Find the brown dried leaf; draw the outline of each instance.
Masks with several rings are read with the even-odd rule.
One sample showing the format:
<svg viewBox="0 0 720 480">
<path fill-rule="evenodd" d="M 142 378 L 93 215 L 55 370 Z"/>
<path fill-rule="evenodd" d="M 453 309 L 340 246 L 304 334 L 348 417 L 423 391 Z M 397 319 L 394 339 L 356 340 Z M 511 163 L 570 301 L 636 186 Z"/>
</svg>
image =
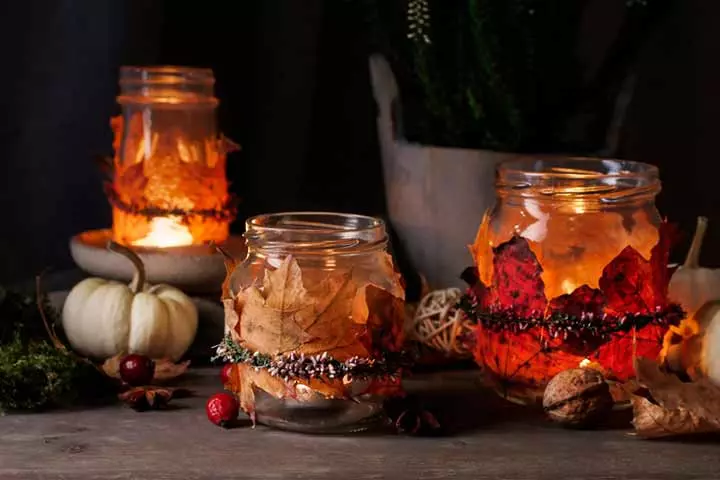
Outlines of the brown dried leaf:
<svg viewBox="0 0 720 480">
<path fill-rule="evenodd" d="M 171 380 L 180 376 L 186 372 L 190 364 L 190 360 L 180 363 L 175 363 L 168 359 L 155 360 L 155 370 L 153 380 L 161 382 Z M 125 354 L 120 354 L 106 360 L 101 366 L 102 371 L 108 376 L 117 379 L 121 379 L 119 371 L 120 363 Z"/>
<path fill-rule="evenodd" d="M 249 415 L 255 425 L 255 388 L 262 390 L 276 398 L 280 399 L 287 398 L 296 398 L 295 386 L 285 382 L 281 379 L 272 376 L 264 369 L 256 369 L 248 365 L 242 364 L 234 364 L 230 376 L 230 380 L 226 386 L 227 389 L 237 395 L 239 399 L 241 409 Z"/>
<path fill-rule="evenodd" d="M 262 291 L 253 285 L 239 294 L 240 326 L 240 337 L 243 345 L 252 350 L 274 355 L 294 351 L 307 354 L 313 354 L 325 352 L 340 359 L 367 354 L 358 338 L 362 331 L 352 321 L 353 299 L 356 291 L 351 272 L 328 273 L 325 278 L 308 289 L 303 284 L 303 273 L 296 261 L 289 255 L 275 271 L 266 271 Z M 230 323 L 234 322 L 231 314 Z M 237 303 L 234 308 L 238 310 Z"/>
<path fill-rule="evenodd" d="M 634 413 L 633 423 L 637 434 L 645 438 L 655 438 L 697 434 L 720 433 L 720 388 L 705 378 L 693 383 L 684 383 L 674 375 L 662 372 L 657 362 L 645 358 L 637 357 L 635 364 L 638 384 L 648 390 L 637 390 L 632 398 Z"/>
</svg>

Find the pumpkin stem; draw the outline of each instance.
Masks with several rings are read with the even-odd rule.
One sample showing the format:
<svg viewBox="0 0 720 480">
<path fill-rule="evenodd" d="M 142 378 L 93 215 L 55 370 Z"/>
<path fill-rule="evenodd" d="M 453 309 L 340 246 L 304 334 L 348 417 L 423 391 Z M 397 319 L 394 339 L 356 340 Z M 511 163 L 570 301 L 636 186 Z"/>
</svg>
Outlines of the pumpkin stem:
<svg viewBox="0 0 720 480">
<path fill-rule="evenodd" d="M 146 281 L 146 271 L 143 263 L 141 259 L 133 250 L 114 241 L 110 240 L 107 245 L 107 249 L 115 253 L 122 255 L 133 263 L 135 270 L 130 286 L 131 290 L 136 294 L 144 290 Z"/>
<path fill-rule="evenodd" d="M 689 250 L 684 265 L 685 268 L 699 268 L 699 261 L 700 253 L 704 237 L 707 229 L 708 221 L 707 217 L 701 216 L 697 220 L 697 225 L 695 233 Z"/>
</svg>

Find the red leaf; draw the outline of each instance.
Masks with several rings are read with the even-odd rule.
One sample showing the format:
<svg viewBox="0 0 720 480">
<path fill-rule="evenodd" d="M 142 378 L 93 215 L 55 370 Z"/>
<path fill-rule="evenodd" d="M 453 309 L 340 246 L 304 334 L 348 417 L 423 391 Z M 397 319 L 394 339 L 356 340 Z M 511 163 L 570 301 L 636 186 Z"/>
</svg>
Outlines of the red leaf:
<svg viewBox="0 0 720 480">
<path fill-rule="evenodd" d="M 612 339 L 599 348 L 594 355 L 598 363 L 608 370 L 610 376 L 624 382 L 634 376 L 633 338 L 635 342 L 635 356 L 656 360 L 662 349 L 664 335 L 668 328 L 655 324 L 650 324 L 633 333 L 632 331 L 614 334 Z"/>
<path fill-rule="evenodd" d="M 650 262 L 652 270 L 652 274 L 654 297 L 654 306 L 664 307 L 668 304 L 667 295 L 669 282 L 672 275 L 672 269 L 668 268 L 669 258 L 671 248 L 678 238 L 679 233 L 676 227 L 665 220 L 661 224 L 659 228 L 659 237 L 658 242 L 653 248 L 651 252 Z"/>
<path fill-rule="evenodd" d="M 584 313 L 591 313 L 595 315 L 602 315 L 605 304 L 605 296 L 601 290 L 592 288 L 587 285 L 582 285 L 574 290 L 572 293 L 559 296 L 550 301 L 549 310 L 552 312 L 561 312 L 570 315 L 579 317 Z"/>
<path fill-rule="evenodd" d="M 543 314 L 547 304 L 547 299 L 544 292 L 544 283 L 541 277 L 543 269 L 529 245 L 526 239 L 515 235 L 513 238 L 493 249 L 493 290 L 495 302 L 501 307 L 511 309 L 518 315 L 525 316 Z"/>
<path fill-rule="evenodd" d="M 603 269 L 603 273 L 599 281 L 599 285 L 607 300 L 607 306 L 610 311 L 622 314 L 629 312 L 636 313 L 648 312 L 654 306 L 655 298 L 651 263 L 644 258 L 633 248 L 628 246 Z"/>
</svg>

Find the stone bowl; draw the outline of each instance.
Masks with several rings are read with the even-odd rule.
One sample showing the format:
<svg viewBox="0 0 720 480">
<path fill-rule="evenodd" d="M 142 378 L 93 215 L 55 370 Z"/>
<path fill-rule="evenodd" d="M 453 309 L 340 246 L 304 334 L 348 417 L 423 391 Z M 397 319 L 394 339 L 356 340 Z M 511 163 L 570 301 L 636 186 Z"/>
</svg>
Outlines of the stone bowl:
<svg viewBox="0 0 720 480">
<path fill-rule="evenodd" d="M 226 274 L 223 256 L 209 245 L 164 248 L 142 247 L 132 247 L 142 260 L 146 269 L 147 281 L 152 284 L 166 283 L 191 294 L 210 294 L 219 292 Z M 85 231 L 71 238 L 70 249 L 72 257 L 79 268 L 91 275 L 114 280 L 130 282 L 134 272 L 133 264 L 123 257 L 107 250 L 106 246 L 111 237 L 111 229 Z M 235 258 L 240 260 L 245 257 L 246 249 L 243 236 L 231 236 L 221 246 Z"/>
</svg>

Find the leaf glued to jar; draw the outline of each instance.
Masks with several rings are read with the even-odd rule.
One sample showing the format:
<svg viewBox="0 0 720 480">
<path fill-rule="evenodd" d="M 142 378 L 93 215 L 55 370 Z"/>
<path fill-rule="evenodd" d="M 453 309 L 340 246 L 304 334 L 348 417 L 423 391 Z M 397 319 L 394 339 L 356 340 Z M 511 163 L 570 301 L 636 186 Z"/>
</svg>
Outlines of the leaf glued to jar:
<svg viewBox="0 0 720 480">
<path fill-rule="evenodd" d="M 352 271 L 325 272 L 303 271 L 294 258 L 288 255 L 275 271 L 266 270 L 261 286 L 251 286 L 243 290 L 233 299 L 225 299 L 226 325 L 234 342 L 250 351 L 269 356 L 295 355 L 309 357 L 325 355 L 339 362 L 355 359 L 377 358 L 383 352 L 400 352 L 404 343 L 404 304 L 401 298 L 373 284 L 359 285 Z M 295 377 L 283 374 L 280 368 L 270 374 L 266 369 L 238 363 L 234 368 L 233 381 L 229 388 L 239 396 L 242 410 L 254 414 L 255 388 L 260 389 L 277 398 L 295 398 L 302 401 L 317 395 L 327 398 L 350 398 L 352 390 L 351 385 L 342 378 L 326 374 Z"/>
</svg>

